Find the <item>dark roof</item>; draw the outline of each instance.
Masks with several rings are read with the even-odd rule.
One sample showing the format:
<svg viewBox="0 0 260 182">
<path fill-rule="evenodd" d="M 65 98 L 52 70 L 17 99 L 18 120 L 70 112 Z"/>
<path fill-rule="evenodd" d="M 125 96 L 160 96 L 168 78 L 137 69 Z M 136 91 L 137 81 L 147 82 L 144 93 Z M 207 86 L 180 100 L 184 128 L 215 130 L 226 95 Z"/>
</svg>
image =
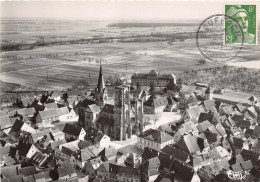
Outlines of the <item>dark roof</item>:
<svg viewBox="0 0 260 182">
<path fill-rule="evenodd" d="M 19 151 L 19 155 L 24 156 L 26 156 L 32 146 L 32 144 L 24 142 L 21 140 L 20 140 L 17 146 L 17 150 Z"/>
<path fill-rule="evenodd" d="M 89 105 L 95 104 L 95 101 L 87 99 L 82 100 L 84 101 L 79 101 L 75 107 L 80 108 L 80 107 L 84 107 L 85 108 Z"/>
<path fill-rule="evenodd" d="M 168 141 L 173 140 L 173 137 L 161 131 L 154 129 L 150 129 L 146 131 L 143 134 L 139 135 L 139 137 L 144 138 L 149 140 L 154 141 L 158 143 L 164 143 Z"/>
<path fill-rule="evenodd" d="M 102 112 L 110 114 L 114 114 L 114 105 L 109 104 L 105 104 L 101 111 Z"/>
<path fill-rule="evenodd" d="M 164 106 L 168 104 L 168 100 L 167 97 L 158 97 L 154 98 L 151 96 L 148 100 L 143 103 L 144 106 L 157 107 Z"/>
<path fill-rule="evenodd" d="M 9 133 L 9 135 L 11 135 L 16 136 L 20 134 L 18 133 L 22 127 L 24 123 L 24 122 L 21 121 L 17 119 L 14 123 Z"/>
<path fill-rule="evenodd" d="M 173 144 L 169 144 L 171 145 L 167 145 L 160 151 L 166 154 L 171 155 L 175 158 L 173 159 L 176 159 L 186 162 L 189 157 L 190 156 L 186 153 L 176 148 L 175 148 Z"/>
<path fill-rule="evenodd" d="M 184 180 L 185 181 L 191 181 L 194 174 L 194 172 L 192 168 L 182 165 L 180 162 L 176 161 L 174 161 L 173 166 L 173 168 L 175 172 L 175 178 Z"/>
<path fill-rule="evenodd" d="M 244 141 L 240 138 L 233 137 L 231 138 L 230 139 L 233 145 L 237 148 L 242 149 L 243 147 L 243 145 Z"/>
<path fill-rule="evenodd" d="M 210 122 L 211 122 L 214 116 L 214 114 L 212 113 L 200 113 L 198 121 L 198 123 L 200 123 L 207 120 Z"/>
<path fill-rule="evenodd" d="M 260 155 L 255 153 L 255 152 L 243 149 L 241 152 L 241 154 L 245 161 L 246 160 L 250 160 L 254 163 L 256 163 L 258 160 Z"/>
<path fill-rule="evenodd" d="M 66 135 L 67 134 L 75 136 L 79 136 L 80 132 L 81 132 L 82 128 L 78 126 L 66 123 L 63 129 L 63 131 Z"/>
<path fill-rule="evenodd" d="M 105 125 L 113 127 L 114 125 L 114 119 L 113 118 L 109 118 L 101 116 L 102 117 L 99 117 L 96 121 L 96 123 L 98 123 L 102 125 L 103 127 Z"/>
<path fill-rule="evenodd" d="M 159 152 L 157 150 L 147 147 L 145 147 L 143 152 L 142 155 L 141 154 L 143 160 L 148 160 L 152 158 L 157 157 L 159 156 Z"/>
<path fill-rule="evenodd" d="M 176 148 L 177 148 L 189 154 L 192 154 L 198 152 L 196 151 L 200 151 L 200 148 L 197 142 L 197 137 L 193 135 L 184 135 L 186 136 L 182 136 L 184 137 L 182 138 L 175 144 Z"/>
<path fill-rule="evenodd" d="M 166 168 L 171 171 L 172 170 L 174 158 L 171 156 L 162 152 L 161 152 L 158 157 L 159 157 L 160 162 L 162 167 Z"/>
</svg>

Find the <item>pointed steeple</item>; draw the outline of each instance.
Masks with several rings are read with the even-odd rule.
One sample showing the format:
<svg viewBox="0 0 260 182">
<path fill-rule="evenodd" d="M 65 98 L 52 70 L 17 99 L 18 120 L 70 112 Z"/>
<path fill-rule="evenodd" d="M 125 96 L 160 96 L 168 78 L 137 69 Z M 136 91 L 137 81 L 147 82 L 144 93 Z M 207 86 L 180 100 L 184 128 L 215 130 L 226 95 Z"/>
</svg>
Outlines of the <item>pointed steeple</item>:
<svg viewBox="0 0 260 182">
<path fill-rule="evenodd" d="M 99 92 L 100 91 L 105 88 L 105 84 L 102 71 L 102 66 L 100 61 L 100 70 L 99 75 L 97 88 Z"/>
</svg>

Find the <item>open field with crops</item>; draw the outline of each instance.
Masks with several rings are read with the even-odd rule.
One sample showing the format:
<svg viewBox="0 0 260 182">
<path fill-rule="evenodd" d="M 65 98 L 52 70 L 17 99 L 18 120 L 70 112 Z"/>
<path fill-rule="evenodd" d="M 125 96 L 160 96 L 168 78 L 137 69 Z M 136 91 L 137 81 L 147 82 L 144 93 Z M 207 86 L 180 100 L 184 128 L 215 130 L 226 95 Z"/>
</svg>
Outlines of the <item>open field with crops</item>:
<svg viewBox="0 0 260 182">
<path fill-rule="evenodd" d="M 134 72 L 148 72 L 152 69 L 162 72 L 172 72 L 181 77 L 183 71 L 200 69 L 227 63 L 220 63 L 207 61 L 204 65 L 198 64 L 198 59 L 205 59 L 200 53 L 198 49 L 194 37 L 183 41 L 176 41 L 172 42 L 166 41 L 144 42 L 121 42 L 99 43 L 85 43 L 62 45 L 42 46 L 29 50 L 1 52 L 1 71 L 0 80 L 6 82 L 15 83 L 30 87 L 37 89 L 49 89 L 62 90 L 70 87 L 79 80 L 86 80 L 95 83 L 98 76 L 99 63 L 102 62 L 105 78 L 111 77 L 119 77 L 127 75 L 128 79 Z M 133 27 L 123 28 L 106 26 L 111 22 L 95 22 L 89 21 L 88 23 L 80 21 L 70 22 L 48 21 L 40 21 L 32 23 L 24 22 L 22 23 L 9 21 L 9 25 L 1 21 L 3 37 L 5 40 L 18 41 L 36 41 L 41 35 L 46 42 L 58 39 L 79 39 L 88 37 L 92 38 L 96 36 L 99 37 L 129 35 L 136 34 L 144 36 L 154 33 L 165 33 L 183 31 L 195 32 L 197 27 L 193 25 L 189 26 L 153 27 Z M 234 58 L 227 64 L 232 63 L 250 61 L 259 61 L 260 53 L 259 46 L 245 46 L 236 58 Z"/>
</svg>

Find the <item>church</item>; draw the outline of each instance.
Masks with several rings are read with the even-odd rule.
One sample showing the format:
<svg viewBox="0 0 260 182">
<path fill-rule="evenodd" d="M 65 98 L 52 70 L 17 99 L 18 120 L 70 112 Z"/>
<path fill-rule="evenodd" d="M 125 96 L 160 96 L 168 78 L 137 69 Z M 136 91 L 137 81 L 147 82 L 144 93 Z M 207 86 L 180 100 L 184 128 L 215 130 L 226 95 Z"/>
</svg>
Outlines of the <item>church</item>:
<svg viewBox="0 0 260 182">
<path fill-rule="evenodd" d="M 114 100 L 114 104 L 108 104 L 108 95 L 103 75 L 102 65 L 100 65 L 99 77 L 97 86 L 94 91 L 93 95 L 93 100 L 86 99 L 79 103 L 79 125 L 86 129 L 89 127 L 93 127 L 98 129 L 112 138 L 116 140 L 126 140 L 126 138 L 131 138 L 132 133 L 133 121 L 136 121 L 131 119 L 131 113 L 137 113 L 132 111 L 132 109 L 137 107 L 133 107 L 132 96 L 130 90 L 130 86 L 126 85 L 116 86 L 113 90 Z"/>
</svg>

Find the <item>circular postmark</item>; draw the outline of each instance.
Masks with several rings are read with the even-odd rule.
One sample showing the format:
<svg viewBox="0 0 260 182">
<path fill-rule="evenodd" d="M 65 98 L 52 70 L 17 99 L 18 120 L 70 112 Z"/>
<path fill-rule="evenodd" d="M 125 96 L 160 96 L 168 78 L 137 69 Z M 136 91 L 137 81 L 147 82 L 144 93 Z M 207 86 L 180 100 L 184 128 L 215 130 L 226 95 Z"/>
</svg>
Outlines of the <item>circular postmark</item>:
<svg viewBox="0 0 260 182">
<path fill-rule="evenodd" d="M 222 14 L 217 14 L 209 17 L 204 20 L 200 25 L 197 31 L 196 38 L 197 47 L 203 56 L 210 60 L 215 61 L 227 61 L 237 56 L 242 48 L 243 44 L 244 36 L 243 31 L 239 23 L 233 18 L 229 16 Z M 236 44 L 225 44 L 225 40 L 229 39 L 238 39 L 243 43 Z"/>
</svg>

